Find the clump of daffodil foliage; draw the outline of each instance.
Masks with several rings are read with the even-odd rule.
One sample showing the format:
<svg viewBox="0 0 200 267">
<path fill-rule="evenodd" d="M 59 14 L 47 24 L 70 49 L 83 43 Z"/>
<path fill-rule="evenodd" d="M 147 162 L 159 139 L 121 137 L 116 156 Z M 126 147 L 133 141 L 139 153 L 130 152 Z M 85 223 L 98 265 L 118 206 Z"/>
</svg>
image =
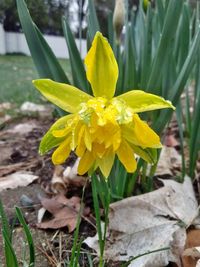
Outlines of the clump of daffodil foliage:
<svg viewBox="0 0 200 267">
<path fill-rule="evenodd" d="M 136 113 L 164 108 L 174 108 L 170 101 L 166 101 L 161 97 L 138 90 L 133 90 L 118 96 L 114 97 L 116 85 L 118 78 L 118 66 L 112 50 L 106 38 L 105 39 L 99 31 L 95 36 L 91 47 L 85 59 L 86 72 L 88 81 L 90 82 L 94 97 L 88 94 L 71 85 L 60 83 L 47 79 L 34 80 L 33 83 L 38 90 L 50 101 L 71 114 L 65 116 L 57 120 L 45 135 L 42 140 L 40 146 L 40 153 L 43 154 L 52 148 L 57 147 L 52 156 L 52 160 L 54 164 L 62 164 L 68 157 L 72 150 L 80 159 L 78 170 L 78 174 L 82 175 L 87 172 L 92 172 L 96 169 L 99 168 L 105 177 L 108 177 L 116 155 L 128 172 L 135 172 L 137 165 L 135 154 L 137 154 L 148 162 L 148 158 L 145 153 L 145 148 L 161 148 L 160 137 L 149 127 L 147 123 L 141 120 Z"/>
</svg>

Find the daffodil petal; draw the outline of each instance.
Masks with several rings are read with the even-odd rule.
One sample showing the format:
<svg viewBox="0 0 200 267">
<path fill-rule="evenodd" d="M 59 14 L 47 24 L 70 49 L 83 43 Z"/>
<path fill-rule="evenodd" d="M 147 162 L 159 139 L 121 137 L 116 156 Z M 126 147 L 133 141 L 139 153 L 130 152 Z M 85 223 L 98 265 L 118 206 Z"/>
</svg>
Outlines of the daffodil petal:
<svg viewBox="0 0 200 267">
<path fill-rule="evenodd" d="M 110 99 L 114 96 L 117 81 L 118 77 L 118 66 L 115 57 L 111 48 L 106 38 L 98 31 L 95 36 L 91 47 L 85 59 L 86 70 L 87 78 L 91 84 L 93 93 L 95 97 L 104 97 Z"/>
<path fill-rule="evenodd" d="M 93 144 L 92 150 L 94 154 L 94 155 L 100 158 L 103 158 L 104 157 L 106 152 L 105 146 L 102 141 L 102 143 L 98 143 L 96 142 L 94 143 Z"/>
<path fill-rule="evenodd" d="M 133 150 L 132 149 L 126 141 L 124 140 L 121 144 L 118 150 L 117 151 L 117 155 L 119 159 L 124 166 L 126 168 L 127 172 L 134 172 L 136 170 L 137 164 L 135 159 Z"/>
<path fill-rule="evenodd" d="M 152 148 L 160 148 L 162 147 L 159 136 L 149 127 L 147 123 L 141 120 L 137 114 L 134 114 L 132 123 L 128 125 L 123 125 L 122 128 L 122 133 L 124 138 L 129 142 L 137 146 L 139 146 L 143 148 L 151 147 Z"/>
<path fill-rule="evenodd" d="M 88 101 L 88 100 L 93 97 L 75 87 L 67 84 L 55 82 L 49 79 L 39 79 L 33 81 L 34 86 L 51 102 L 66 111 L 72 113 L 74 113 L 80 110 L 80 104 Z"/>
<path fill-rule="evenodd" d="M 78 168 L 78 174 L 81 175 L 82 175 L 88 172 L 88 171 L 92 166 L 94 163 L 94 158 L 92 152 L 86 150 L 86 151 L 82 157 L 81 157 Z"/>
<path fill-rule="evenodd" d="M 68 137 L 68 138 L 64 140 L 54 152 L 52 155 L 52 160 L 53 164 L 57 165 L 60 164 L 64 163 L 64 162 L 68 157 L 70 153 L 71 150 L 70 145 L 71 137 Z"/>
<path fill-rule="evenodd" d="M 87 126 L 85 126 L 84 137 L 85 146 L 86 146 L 89 151 L 93 150 L 92 149 L 92 141 L 91 136 L 88 130 Z"/>
<path fill-rule="evenodd" d="M 41 140 L 39 148 L 39 153 L 42 155 L 49 151 L 51 149 L 57 146 L 65 139 L 64 136 L 63 136 L 59 138 L 55 137 L 53 134 L 54 131 L 58 131 L 64 129 L 69 122 L 69 121 L 73 120 L 74 116 L 74 114 L 69 114 L 71 115 L 67 115 L 57 120 L 51 127 Z"/>
<path fill-rule="evenodd" d="M 78 157 L 82 157 L 85 152 L 86 148 L 85 144 L 82 138 L 81 140 L 76 148 L 75 152 Z"/>
<path fill-rule="evenodd" d="M 75 149 L 77 146 L 81 136 L 80 132 L 83 125 L 83 123 L 79 120 L 79 116 L 75 118 L 77 119 L 76 120 L 73 127 L 72 132 L 72 136 L 71 149 L 74 150 L 75 150 Z"/>
<path fill-rule="evenodd" d="M 67 134 L 71 132 L 71 128 L 70 127 L 66 127 L 66 128 L 58 130 L 54 130 L 52 131 L 52 135 L 57 138 L 65 137 Z"/>
<path fill-rule="evenodd" d="M 126 104 L 131 108 L 134 113 L 143 112 L 153 110 L 166 108 L 170 108 L 175 109 L 175 108 L 170 101 L 164 99 L 164 98 L 148 93 L 143 92 L 145 91 L 137 90 L 134 90 L 130 91 L 121 95 L 117 96 L 116 99 L 125 101 Z"/>
<path fill-rule="evenodd" d="M 86 149 L 86 148 L 84 140 L 84 131 L 85 127 L 83 124 L 80 128 L 78 137 L 76 138 L 78 139 L 77 142 L 76 153 L 78 157 L 82 157 Z"/>
<path fill-rule="evenodd" d="M 99 167 L 101 171 L 105 178 L 107 178 L 109 175 L 112 168 L 114 162 L 115 154 L 113 153 L 109 153 L 109 154 L 102 158 L 98 158 L 97 160 L 97 164 Z"/>
</svg>

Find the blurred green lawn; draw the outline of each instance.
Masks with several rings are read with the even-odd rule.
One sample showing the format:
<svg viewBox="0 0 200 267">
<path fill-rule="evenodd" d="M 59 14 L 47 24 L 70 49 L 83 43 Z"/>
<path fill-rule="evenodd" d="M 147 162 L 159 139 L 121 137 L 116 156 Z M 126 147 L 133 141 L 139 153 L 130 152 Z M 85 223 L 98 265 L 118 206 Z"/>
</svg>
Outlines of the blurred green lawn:
<svg viewBox="0 0 200 267">
<path fill-rule="evenodd" d="M 38 75 L 31 57 L 20 55 L 9 55 L 1 56 L 0 54 L 0 103 L 5 102 L 10 102 L 15 103 L 17 107 L 26 101 L 30 101 L 36 103 L 41 103 L 43 99 L 41 96 L 33 86 L 31 81 L 38 78 Z M 69 73 L 70 69 L 69 61 L 64 59 L 58 59 L 63 68 L 65 72 Z"/>
</svg>

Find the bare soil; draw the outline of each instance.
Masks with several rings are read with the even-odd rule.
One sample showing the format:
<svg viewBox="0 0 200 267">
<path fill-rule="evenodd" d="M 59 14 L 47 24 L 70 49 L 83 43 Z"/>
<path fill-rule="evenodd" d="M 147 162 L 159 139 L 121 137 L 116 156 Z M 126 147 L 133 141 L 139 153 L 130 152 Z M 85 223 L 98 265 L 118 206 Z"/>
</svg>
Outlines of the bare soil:
<svg viewBox="0 0 200 267">
<path fill-rule="evenodd" d="M 38 152 L 39 143 L 41 138 L 53 123 L 52 114 L 47 114 L 44 116 L 22 116 L 15 118 L 11 117 L 5 122 L 0 120 L 0 180 L 17 171 L 28 171 L 39 177 L 36 181 L 25 187 L 19 187 L 12 189 L 8 189 L 0 192 L 0 199 L 2 200 L 10 225 L 14 225 L 13 242 L 14 249 L 21 264 L 24 257 L 28 260 L 28 248 L 24 236 L 23 229 L 16 220 L 15 211 L 16 206 L 20 207 L 27 223 L 30 227 L 34 242 L 36 251 L 36 267 L 67 266 L 70 258 L 73 241 L 73 233 L 69 233 L 67 227 L 56 230 L 41 230 L 37 228 L 38 216 L 38 210 L 42 207 L 40 201 L 42 197 L 53 197 L 53 192 L 51 186 L 51 181 L 54 171 L 54 167 L 51 161 L 51 155 L 49 154 L 41 157 Z M 82 219 L 79 237 L 80 240 L 93 235 L 97 232 L 92 224 L 96 223 L 91 215 L 91 221 Z M 89 252 L 95 265 L 98 266 L 98 259 L 96 253 L 83 244 L 81 249 L 80 266 L 85 267 L 89 266 L 88 259 Z M 67 188 L 66 195 L 69 198 L 73 196 L 77 196 L 81 197 L 82 191 L 82 187 L 71 186 Z M 85 205 L 93 209 L 92 205 L 91 188 L 87 186 L 84 201 Z M 0 258 L 4 266 L 6 266 L 4 257 L 2 237 L 0 233 Z M 169 135 L 173 134 L 178 139 L 178 133 L 176 125 L 172 125 L 172 130 Z M 121 266 L 121 263 L 109 262 L 106 266 L 113 267 Z M 196 185 L 197 198 L 199 197 L 198 186 Z M 31 205 L 25 202 L 31 200 Z M 71 164 L 74 162 L 68 161 L 67 164 Z M 168 142 L 174 142 L 171 138 Z"/>
<path fill-rule="evenodd" d="M 8 122 L 4 124 L 0 132 L 0 179 L 17 171 L 28 171 L 38 176 L 37 181 L 25 187 L 19 187 L 14 189 L 10 189 L 0 192 L 0 197 L 3 203 L 4 208 L 11 226 L 14 222 L 13 245 L 19 261 L 23 259 L 23 254 L 28 246 L 25 247 L 23 230 L 15 219 L 15 206 L 20 207 L 24 215 L 25 219 L 31 230 L 36 250 L 36 267 L 57 266 L 65 260 L 67 262 L 70 258 L 73 239 L 73 233 L 69 234 L 67 228 L 56 230 L 41 230 L 37 228 L 37 221 L 38 211 L 41 207 L 40 201 L 41 197 L 52 197 L 51 185 L 50 183 L 54 169 L 50 155 L 41 157 L 38 153 L 38 149 L 40 140 L 49 127 L 53 123 L 52 119 L 40 117 L 34 118 L 28 117 L 17 119 L 12 119 Z M 80 228 L 80 238 L 85 238 L 89 235 L 95 234 L 95 229 L 87 221 L 82 221 Z M 80 261 L 82 266 L 88 266 L 87 255 L 89 250 L 82 247 Z M 81 188 L 72 188 L 68 190 L 68 196 L 81 195 Z M 0 257 L 2 260 L 5 267 L 3 248 L 2 237 L 0 233 Z M 26 124 L 34 126 L 31 131 L 25 131 Z M 22 125 L 22 131 L 17 132 L 14 130 L 17 125 Z M 32 201 L 31 207 L 24 201 L 24 197 Z M 88 190 L 89 201 L 91 195 Z"/>
</svg>

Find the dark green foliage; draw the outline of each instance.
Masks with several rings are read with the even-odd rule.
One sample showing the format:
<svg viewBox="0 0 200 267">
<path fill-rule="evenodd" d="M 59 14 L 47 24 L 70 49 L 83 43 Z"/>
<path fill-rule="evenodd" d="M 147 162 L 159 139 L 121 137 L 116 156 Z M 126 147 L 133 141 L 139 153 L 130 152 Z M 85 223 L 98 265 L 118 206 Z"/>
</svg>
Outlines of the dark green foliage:
<svg viewBox="0 0 200 267">
<path fill-rule="evenodd" d="M 45 33 L 57 35 L 62 35 L 61 17 L 67 13 L 69 4 L 69 1 L 63 0 L 36 0 L 38 1 L 32 0 L 27 0 L 26 2 L 31 15 L 34 21 L 42 32 Z M 17 32 L 21 30 L 21 28 L 17 11 L 16 2 L 15 0 L 0 0 L 0 19 L 3 23 L 6 31 L 17 31 Z"/>
</svg>

